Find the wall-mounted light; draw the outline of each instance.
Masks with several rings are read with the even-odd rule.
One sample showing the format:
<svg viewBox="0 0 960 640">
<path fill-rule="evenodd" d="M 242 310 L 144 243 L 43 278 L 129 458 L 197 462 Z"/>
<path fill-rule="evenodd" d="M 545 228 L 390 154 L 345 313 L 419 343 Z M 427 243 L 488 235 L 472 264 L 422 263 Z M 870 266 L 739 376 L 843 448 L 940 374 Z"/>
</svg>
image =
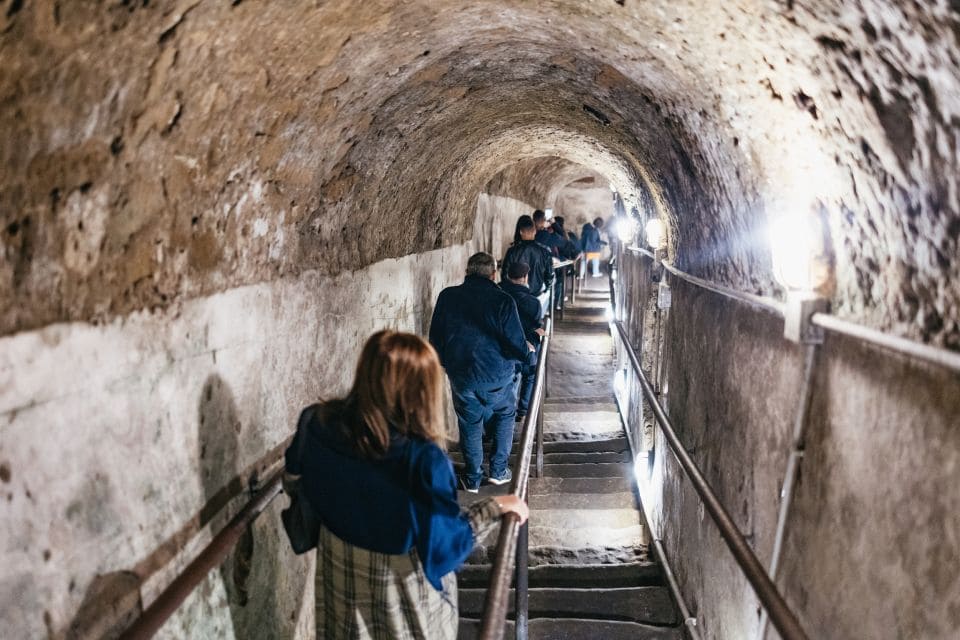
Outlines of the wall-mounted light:
<svg viewBox="0 0 960 640">
<path fill-rule="evenodd" d="M 658 218 L 651 218 L 646 224 L 644 229 L 647 243 L 654 251 L 661 249 L 663 246 L 666 238 L 665 227 L 662 221 Z"/>
<path fill-rule="evenodd" d="M 777 216 L 771 220 L 769 228 L 769 238 L 773 264 L 774 276 L 787 290 L 813 291 L 825 283 L 828 273 L 818 258 L 822 253 L 822 232 L 815 216 L 792 213 Z"/>
<path fill-rule="evenodd" d="M 787 290 L 784 336 L 791 341 L 808 344 L 823 342 L 823 332 L 811 322 L 813 314 L 827 311 L 827 301 L 816 292 L 829 279 L 829 270 L 824 260 L 823 233 L 816 216 L 794 212 L 775 216 L 769 224 L 769 237 L 774 276 Z"/>
<path fill-rule="evenodd" d="M 546 208 L 544 209 L 545 219 L 552 219 L 553 215 L 553 209 L 551 208 Z"/>
<path fill-rule="evenodd" d="M 634 240 L 637 230 L 636 222 L 630 217 L 621 216 L 615 219 L 614 228 L 617 236 L 623 244 L 628 244 Z"/>
</svg>

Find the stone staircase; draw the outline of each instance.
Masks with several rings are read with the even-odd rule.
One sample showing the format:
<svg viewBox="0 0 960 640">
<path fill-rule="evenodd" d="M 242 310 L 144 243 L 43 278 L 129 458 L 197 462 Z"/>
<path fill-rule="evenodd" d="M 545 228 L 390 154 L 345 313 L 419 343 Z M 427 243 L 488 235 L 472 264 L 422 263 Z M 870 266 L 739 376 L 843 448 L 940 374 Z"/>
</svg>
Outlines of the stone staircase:
<svg viewBox="0 0 960 640">
<path fill-rule="evenodd" d="M 682 639 L 680 618 L 659 566 L 648 555 L 633 483 L 629 449 L 612 395 L 613 346 L 604 315 L 608 299 L 605 279 L 590 280 L 596 290 L 585 292 L 573 307 L 568 307 L 565 321 L 556 325 L 548 366 L 549 396 L 544 407 L 544 476 L 530 479 L 529 582 L 529 638 L 534 639 Z M 460 637 L 476 638 L 496 542 L 496 533 L 479 542 L 471 558 L 459 573 Z M 482 486 L 480 496 L 506 492 L 507 487 Z M 512 594 L 506 637 L 513 637 Z M 478 497 L 461 491 L 460 500 L 466 504 Z M 451 453 L 455 463 L 461 460 L 458 452 Z M 515 461 L 519 425 L 511 465 Z"/>
</svg>

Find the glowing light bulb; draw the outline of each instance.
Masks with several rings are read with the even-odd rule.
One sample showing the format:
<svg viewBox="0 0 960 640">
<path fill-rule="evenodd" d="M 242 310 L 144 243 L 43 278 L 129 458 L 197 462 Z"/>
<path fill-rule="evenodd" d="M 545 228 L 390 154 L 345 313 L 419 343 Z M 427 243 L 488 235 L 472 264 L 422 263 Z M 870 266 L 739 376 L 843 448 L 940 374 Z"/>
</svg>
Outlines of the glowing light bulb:
<svg viewBox="0 0 960 640">
<path fill-rule="evenodd" d="M 813 216 L 791 213 L 778 216 L 771 220 L 769 227 L 769 234 L 774 274 L 777 280 L 789 290 L 811 291 L 823 284 L 827 276 L 825 267 L 819 258 L 822 253 L 822 236 L 817 219 Z"/>
<path fill-rule="evenodd" d="M 615 230 L 618 237 L 623 243 L 629 243 L 634 239 L 636 232 L 636 225 L 633 219 L 628 217 L 620 217 L 616 219 L 615 226 Z"/>
<path fill-rule="evenodd" d="M 648 245 L 655 250 L 662 248 L 665 240 L 665 227 L 662 221 L 658 218 L 652 218 L 645 224 L 645 233 Z"/>
<path fill-rule="evenodd" d="M 553 209 L 551 208 L 546 208 L 544 209 L 545 219 L 549 220 L 553 218 Z"/>
</svg>

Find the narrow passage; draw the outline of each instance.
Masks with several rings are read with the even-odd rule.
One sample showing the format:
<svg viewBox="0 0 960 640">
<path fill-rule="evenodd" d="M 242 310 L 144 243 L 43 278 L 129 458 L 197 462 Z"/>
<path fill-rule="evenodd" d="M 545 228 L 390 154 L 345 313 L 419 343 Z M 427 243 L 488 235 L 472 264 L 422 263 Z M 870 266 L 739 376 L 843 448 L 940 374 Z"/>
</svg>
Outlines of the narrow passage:
<svg viewBox="0 0 960 640">
<path fill-rule="evenodd" d="M 529 491 L 530 521 L 530 628 L 530 638 L 680 639 L 679 618 L 659 566 L 649 558 L 643 536 L 642 521 L 633 487 L 629 448 L 613 398 L 614 350 L 606 319 L 609 296 L 606 278 L 589 278 L 575 304 L 567 307 L 564 321 L 556 323 L 548 361 L 547 398 L 544 408 L 544 478 L 531 478 Z M 496 533 L 481 541 L 459 575 L 460 638 L 476 637 L 496 541 Z M 507 487 L 482 486 L 480 496 L 506 492 Z M 461 504 L 478 497 L 461 491 Z M 513 637 L 512 621 L 505 637 Z M 461 460 L 458 452 L 452 452 L 455 463 Z"/>
</svg>

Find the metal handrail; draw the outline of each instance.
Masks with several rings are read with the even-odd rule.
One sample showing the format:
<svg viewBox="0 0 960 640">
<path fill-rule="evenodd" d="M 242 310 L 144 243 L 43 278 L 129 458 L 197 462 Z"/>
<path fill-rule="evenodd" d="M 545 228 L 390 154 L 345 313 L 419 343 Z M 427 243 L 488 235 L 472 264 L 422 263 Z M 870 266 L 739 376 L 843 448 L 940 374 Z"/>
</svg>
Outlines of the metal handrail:
<svg viewBox="0 0 960 640">
<path fill-rule="evenodd" d="M 807 640 L 807 636 L 794 614 L 752 550 L 729 513 L 722 504 L 696 463 L 685 449 L 644 372 L 626 331 L 621 321 L 617 320 L 615 324 L 618 335 L 630 360 L 644 395 L 670 447 L 711 517 L 741 570 L 767 612 L 772 623 L 784 640 Z"/>
<path fill-rule="evenodd" d="M 263 487 L 241 510 L 210 542 L 200 553 L 121 635 L 121 640 L 146 640 L 153 636 L 213 569 L 221 565 L 247 529 L 259 515 L 281 491 L 281 485 L 283 470 L 279 469 L 269 478 Z"/>
<path fill-rule="evenodd" d="M 526 555 L 525 545 L 518 545 L 518 539 L 524 542 L 529 524 L 519 525 L 519 515 L 509 513 L 504 516 L 500 528 L 491 573 L 490 584 L 486 593 L 479 637 L 483 640 L 500 640 L 503 636 L 508 606 L 510 583 L 515 563 L 519 573 L 515 593 L 520 605 L 516 609 L 518 635 L 525 634 L 525 618 L 521 623 L 521 617 L 526 615 L 523 605 L 527 594 L 526 576 L 527 560 L 525 556 L 518 564 L 517 559 L 519 549 Z M 541 343 L 541 351 L 536 370 L 534 388 L 529 411 L 524 421 L 518 460 L 514 465 L 510 493 L 526 501 L 534 442 L 537 441 L 537 466 L 542 468 L 542 408 L 545 391 L 545 377 L 549 344 L 552 335 L 553 319 L 549 316 L 546 321 L 546 333 Z"/>
<path fill-rule="evenodd" d="M 946 349 L 930 345 L 875 329 L 825 313 L 815 313 L 810 320 L 813 324 L 825 330 L 852 338 L 913 358 L 925 361 L 950 370 L 960 372 L 960 353 Z M 708 281 L 685 272 L 668 262 L 660 261 L 664 268 L 673 275 L 696 286 L 706 289 L 729 298 L 764 308 L 784 317 L 785 305 L 773 298 L 743 292 Z M 658 259 L 651 251 L 637 247 L 627 247 L 628 252 L 641 255 L 653 260 Z"/>
</svg>

